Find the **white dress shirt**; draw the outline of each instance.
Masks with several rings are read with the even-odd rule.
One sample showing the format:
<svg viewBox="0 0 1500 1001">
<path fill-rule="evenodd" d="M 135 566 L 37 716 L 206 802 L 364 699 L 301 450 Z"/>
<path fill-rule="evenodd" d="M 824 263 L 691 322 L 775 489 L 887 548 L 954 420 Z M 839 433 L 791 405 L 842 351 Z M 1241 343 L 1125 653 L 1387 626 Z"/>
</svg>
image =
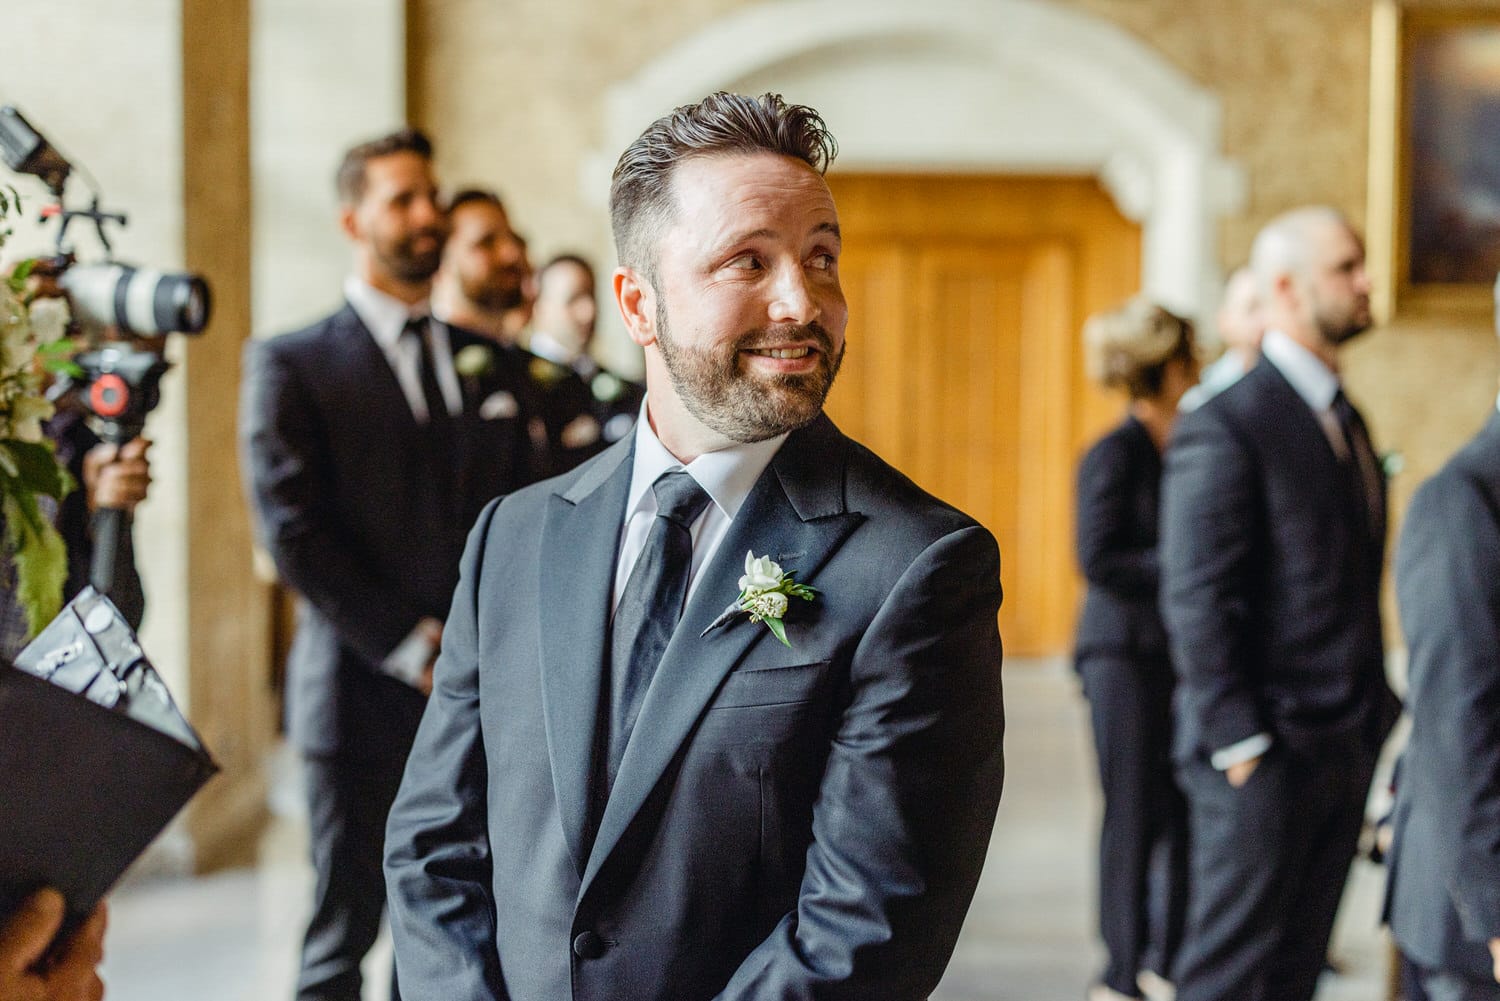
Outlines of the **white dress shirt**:
<svg viewBox="0 0 1500 1001">
<path fill-rule="evenodd" d="M 1262 353 L 1280 372 L 1313 412 L 1335 452 L 1342 461 L 1348 459 L 1349 451 L 1339 419 L 1333 410 L 1333 402 L 1341 387 L 1339 377 L 1318 356 L 1279 330 L 1269 330 L 1262 341 Z"/>
<path fill-rule="evenodd" d="M 651 486 L 664 473 L 684 468 L 712 500 L 692 526 L 693 555 L 689 578 L 688 599 L 698 587 L 700 571 L 713 556 L 756 482 L 788 436 L 784 434 L 756 443 L 738 444 L 700 456 L 685 466 L 660 443 L 647 417 L 648 398 L 636 423 L 632 476 L 620 538 L 611 613 L 617 607 L 631 572 L 643 549 L 658 508 Z"/>
<path fill-rule="evenodd" d="M 1335 452 L 1341 460 L 1347 460 L 1349 450 L 1336 414 L 1333 410 L 1333 402 L 1340 388 L 1339 377 L 1316 355 L 1281 331 L 1273 329 L 1266 332 L 1262 342 L 1262 356 L 1278 370 L 1313 412 Z M 1221 772 L 1235 765 L 1262 756 L 1271 746 L 1273 741 L 1270 733 L 1262 732 L 1211 753 L 1210 764 Z"/>
<path fill-rule="evenodd" d="M 371 286 L 357 277 L 349 276 L 343 285 L 346 298 L 387 359 L 417 422 L 424 425 L 428 419 L 427 404 L 420 377 L 421 347 L 416 341 L 401 336 L 408 321 L 417 318 L 427 318 L 436 378 L 451 416 L 462 415 L 462 398 L 446 325 L 432 320 L 427 301 L 411 306 Z"/>
</svg>

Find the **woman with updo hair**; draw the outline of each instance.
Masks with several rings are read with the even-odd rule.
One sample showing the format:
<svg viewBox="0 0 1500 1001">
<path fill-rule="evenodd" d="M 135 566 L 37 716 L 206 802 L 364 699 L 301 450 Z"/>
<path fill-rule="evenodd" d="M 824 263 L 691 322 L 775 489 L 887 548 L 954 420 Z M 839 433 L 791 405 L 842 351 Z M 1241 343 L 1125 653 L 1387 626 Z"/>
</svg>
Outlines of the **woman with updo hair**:
<svg viewBox="0 0 1500 1001">
<path fill-rule="evenodd" d="M 1099 858 L 1100 930 L 1108 955 L 1106 968 L 1087 994 L 1090 1001 L 1165 995 L 1185 915 L 1187 880 L 1185 803 L 1174 782 L 1170 758 L 1173 673 L 1158 603 L 1158 520 L 1162 458 L 1183 394 L 1197 381 L 1198 367 L 1191 323 L 1140 296 L 1117 309 L 1090 317 L 1083 331 L 1089 375 L 1107 389 L 1123 391 L 1129 400 L 1126 418 L 1088 450 L 1078 471 L 1076 553 L 1088 587 L 1075 643 L 1075 660 L 1090 707 L 1104 803 Z"/>
</svg>

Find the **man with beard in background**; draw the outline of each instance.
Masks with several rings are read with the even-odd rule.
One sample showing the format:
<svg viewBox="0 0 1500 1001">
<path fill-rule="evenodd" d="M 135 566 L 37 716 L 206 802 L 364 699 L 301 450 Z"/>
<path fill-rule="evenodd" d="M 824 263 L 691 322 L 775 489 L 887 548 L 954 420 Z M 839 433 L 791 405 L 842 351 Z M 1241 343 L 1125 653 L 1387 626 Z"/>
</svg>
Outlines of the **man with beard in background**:
<svg viewBox="0 0 1500 1001">
<path fill-rule="evenodd" d="M 491 342 L 431 317 L 427 299 L 448 230 L 431 167 L 432 145 L 419 131 L 405 130 L 351 148 L 337 174 L 342 228 L 353 249 L 353 272 L 344 285 L 344 307 L 307 329 L 247 345 L 241 419 L 242 457 L 261 542 L 300 601 L 299 625 L 288 663 L 287 706 L 290 738 L 304 756 L 316 888 L 297 988 L 297 1001 L 360 1001 L 360 962 L 375 940 L 385 900 L 381 861 L 386 817 L 432 685 L 432 666 L 455 585 L 465 534 L 485 502 L 533 478 L 527 389 Z"/>
<path fill-rule="evenodd" d="M 524 244 L 511 227 L 509 217 L 500 198 L 491 191 L 468 188 L 454 195 L 449 205 L 450 233 L 432 289 L 432 312 L 444 322 L 484 335 L 504 345 L 513 344 L 515 316 L 530 317 L 532 276 Z"/>
<path fill-rule="evenodd" d="M 1371 326 L 1368 282 L 1361 239 L 1344 217 L 1328 207 L 1305 207 L 1275 218 L 1258 234 L 1251 254 L 1266 323 L 1260 364 L 1179 422 L 1165 464 L 1161 526 L 1162 607 L 1178 681 L 1174 741 L 1177 776 L 1189 803 L 1190 906 L 1177 966 L 1178 1001 L 1307 1001 L 1314 993 L 1356 843 L 1375 759 L 1397 709 L 1385 677 L 1379 600 L 1386 526 L 1384 477 L 1363 421 L 1344 393 L 1339 372 L 1339 347 Z"/>
</svg>

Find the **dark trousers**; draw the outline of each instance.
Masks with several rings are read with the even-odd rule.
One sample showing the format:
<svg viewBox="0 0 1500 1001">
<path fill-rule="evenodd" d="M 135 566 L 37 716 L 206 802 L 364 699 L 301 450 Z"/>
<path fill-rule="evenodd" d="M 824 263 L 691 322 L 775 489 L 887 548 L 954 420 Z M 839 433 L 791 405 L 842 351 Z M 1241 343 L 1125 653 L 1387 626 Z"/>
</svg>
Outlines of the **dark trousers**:
<svg viewBox="0 0 1500 1001">
<path fill-rule="evenodd" d="M 1137 975 L 1147 967 L 1169 977 L 1182 932 L 1187 898 L 1187 823 L 1185 802 L 1176 785 L 1170 760 L 1172 677 L 1169 664 L 1146 664 L 1124 658 L 1090 655 L 1078 664 L 1090 706 L 1104 803 L 1099 852 L 1099 926 L 1109 959 L 1100 981 L 1122 994 L 1138 996 Z"/>
<path fill-rule="evenodd" d="M 1276 743 L 1241 789 L 1232 788 L 1222 773 L 1200 758 L 1179 764 L 1179 780 L 1189 802 L 1191 885 L 1188 925 L 1177 968 L 1178 1001 L 1310 1001 L 1323 967 L 1335 916 L 1356 846 L 1376 752 L 1351 740 L 1347 749 L 1303 756 Z"/>
<path fill-rule="evenodd" d="M 360 1001 L 362 982 L 360 963 L 377 938 L 385 902 L 385 885 L 382 867 L 386 820 L 401 779 L 405 761 L 390 759 L 381 761 L 353 760 L 337 757 L 310 757 L 303 759 L 309 807 L 312 860 L 316 875 L 313 911 L 304 941 L 296 1001 Z M 393 974 L 391 1001 L 400 1001 Z"/>
</svg>

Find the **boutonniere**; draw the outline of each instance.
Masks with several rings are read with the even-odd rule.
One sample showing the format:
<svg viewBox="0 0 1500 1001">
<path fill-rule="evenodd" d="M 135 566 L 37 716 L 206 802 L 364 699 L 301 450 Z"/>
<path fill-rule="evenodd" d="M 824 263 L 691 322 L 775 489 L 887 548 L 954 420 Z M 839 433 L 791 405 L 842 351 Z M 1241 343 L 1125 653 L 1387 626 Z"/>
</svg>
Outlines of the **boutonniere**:
<svg viewBox="0 0 1500 1001">
<path fill-rule="evenodd" d="M 494 367 L 494 356 L 491 349 L 482 344 L 469 344 L 461 349 L 454 358 L 454 366 L 458 375 L 465 378 L 476 379 L 490 373 Z"/>
<path fill-rule="evenodd" d="M 739 580 L 740 593 L 734 607 L 739 611 L 747 613 L 751 622 L 764 622 L 780 642 L 790 647 L 782 620 L 787 613 L 790 597 L 810 601 L 818 594 L 815 588 L 794 581 L 794 571 L 785 571 L 768 556 L 756 558 L 751 550 L 746 556 L 745 573 Z"/>
</svg>

